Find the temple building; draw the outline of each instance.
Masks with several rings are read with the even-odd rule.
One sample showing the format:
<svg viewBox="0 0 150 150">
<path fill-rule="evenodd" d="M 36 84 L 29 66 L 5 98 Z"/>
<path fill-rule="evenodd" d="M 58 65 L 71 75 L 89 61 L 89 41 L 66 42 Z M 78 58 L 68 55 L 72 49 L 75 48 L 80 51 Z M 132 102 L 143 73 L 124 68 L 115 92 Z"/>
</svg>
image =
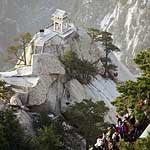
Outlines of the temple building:
<svg viewBox="0 0 150 150">
<path fill-rule="evenodd" d="M 60 33 L 63 33 L 68 30 L 69 26 L 68 22 L 69 24 L 68 13 L 67 12 L 59 9 L 58 9 L 52 14 L 52 18 L 51 18 L 53 21 L 53 31 Z"/>
<path fill-rule="evenodd" d="M 35 43 L 34 44 L 34 53 L 40 53 L 51 52 L 51 53 L 55 51 L 55 52 L 57 51 L 56 49 L 69 38 L 74 36 L 76 32 L 76 29 L 72 22 L 71 24 L 70 21 L 69 16 L 67 12 L 59 9 L 58 9 L 52 14 L 51 19 L 52 22 L 50 26 L 45 28 L 45 29 L 40 30 L 40 32 L 36 34 L 31 42 Z"/>
<path fill-rule="evenodd" d="M 30 66 L 32 62 L 32 55 L 35 54 L 50 53 L 56 55 L 61 55 L 59 54 L 63 52 L 65 46 L 67 49 L 67 45 L 66 43 L 70 42 L 69 38 L 70 39 L 76 36 L 77 32 L 77 30 L 73 23 L 70 22 L 69 14 L 65 11 L 59 9 L 55 9 L 57 10 L 51 15 L 51 20 L 50 25 L 44 28 L 39 30 L 33 37 L 29 45 L 26 49 L 26 51 L 27 65 Z M 24 62 L 18 61 L 16 67 L 23 65 Z"/>
</svg>

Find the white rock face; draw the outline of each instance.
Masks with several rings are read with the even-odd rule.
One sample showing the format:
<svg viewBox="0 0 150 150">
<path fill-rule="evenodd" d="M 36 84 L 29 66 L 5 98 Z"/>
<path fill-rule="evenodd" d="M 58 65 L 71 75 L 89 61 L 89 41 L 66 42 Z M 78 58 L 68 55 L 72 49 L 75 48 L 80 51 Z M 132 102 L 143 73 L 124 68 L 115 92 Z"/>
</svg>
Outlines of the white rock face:
<svg viewBox="0 0 150 150">
<path fill-rule="evenodd" d="M 35 86 L 37 87 L 32 88 L 29 92 L 29 96 L 28 105 L 40 105 L 46 102 L 47 98 L 48 91 L 51 86 L 51 85 L 55 80 L 54 78 L 54 80 L 49 76 L 41 76 L 39 81 L 37 85 Z"/>
<path fill-rule="evenodd" d="M 62 104 L 66 103 L 65 102 L 64 88 L 62 80 L 63 78 L 63 76 L 56 76 L 55 80 L 51 85 L 49 88 L 47 95 L 47 100 L 49 107 L 49 109 L 53 112 L 57 113 L 58 115 L 62 110 L 63 112 Z"/>
<path fill-rule="evenodd" d="M 22 76 L 18 77 L 20 76 L 17 77 L 6 77 L 2 76 L 2 79 L 6 82 L 11 85 L 17 86 L 20 87 L 18 86 L 23 87 L 29 88 L 28 87 L 30 88 L 36 86 L 36 85 L 38 82 L 39 78 L 38 77 L 34 77 L 33 75 L 33 77 L 29 76 L 30 77 Z"/>
<path fill-rule="evenodd" d="M 33 55 L 32 70 L 32 74 L 35 75 L 43 75 L 58 74 L 65 74 L 65 71 L 62 65 L 56 56 L 48 53 L 43 53 L 45 54 L 37 54 Z"/>
<path fill-rule="evenodd" d="M 97 76 L 97 80 L 96 78 L 91 84 L 86 86 L 86 92 L 89 97 L 95 101 L 104 101 L 106 105 L 110 110 L 109 110 L 108 114 L 105 119 L 107 120 L 105 121 L 109 121 L 114 123 L 116 121 L 114 117 L 116 112 L 116 111 L 115 107 L 110 103 L 118 96 L 119 96 L 119 94 L 116 89 L 116 84 L 111 80 L 104 79 L 100 76 Z"/>
<path fill-rule="evenodd" d="M 19 76 L 17 77 L 22 76 L 28 76 L 32 75 L 32 67 L 30 66 L 22 66 L 24 67 L 16 68 L 15 70 L 15 67 L 13 71 L 4 72 L 0 72 L 0 76 L 1 75 L 5 77 L 12 77 L 12 76 L 16 77 Z"/>
<path fill-rule="evenodd" d="M 70 99 L 74 102 L 80 102 L 84 99 L 85 99 L 89 98 L 86 93 L 84 86 L 79 83 L 80 82 L 76 80 L 72 80 L 67 84 L 69 84 L 68 87 L 70 94 Z"/>
<path fill-rule="evenodd" d="M 136 72 L 135 68 L 136 68 L 134 64 L 133 63 L 133 59 L 137 53 L 141 50 L 143 50 L 148 47 L 149 47 L 150 35 L 149 36 L 150 29 L 150 25 L 149 27 L 150 21 L 150 1 L 148 0 L 147 1 L 141 0 L 135 0 L 133 1 L 129 0 L 125 1 L 121 0 L 117 2 L 115 7 L 113 11 L 109 13 L 108 13 L 101 22 L 101 28 L 106 29 L 113 33 L 114 38 L 116 45 L 118 45 L 123 52 L 122 51 L 121 60 L 133 71 L 131 72 Z"/>
</svg>

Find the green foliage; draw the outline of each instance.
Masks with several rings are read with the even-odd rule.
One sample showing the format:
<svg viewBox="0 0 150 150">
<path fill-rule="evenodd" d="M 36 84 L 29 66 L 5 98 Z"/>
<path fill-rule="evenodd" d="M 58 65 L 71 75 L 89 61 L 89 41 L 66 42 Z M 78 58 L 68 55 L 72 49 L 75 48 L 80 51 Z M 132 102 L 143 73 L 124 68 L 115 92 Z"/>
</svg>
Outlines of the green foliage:
<svg viewBox="0 0 150 150">
<path fill-rule="evenodd" d="M 100 31 L 100 30 L 93 28 L 88 28 L 87 32 L 91 39 L 91 44 L 96 41 L 96 37 L 97 37 Z"/>
<path fill-rule="evenodd" d="M 14 92 L 12 91 L 11 87 L 9 87 L 6 83 L 6 82 L 0 80 L 0 100 L 7 101 L 10 99 Z"/>
<path fill-rule="evenodd" d="M 24 132 L 23 131 L 18 122 L 12 112 L 7 110 L 8 111 L 2 112 L 0 112 L 0 144 L 1 142 L 0 146 L 0 150 L 26 150 L 26 149 L 30 150 L 30 147 L 28 142 L 26 141 Z"/>
<path fill-rule="evenodd" d="M 31 34 L 27 32 L 20 34 L 19 37 L 15 38 L 14 40 L 15 44 L 10 46 L 8 49 L 9 57 L 13 54 L 15 57 L 15 59 L 21 61 L 19 62 L 24 62 L 24 64 L 25 66 L 27 61 L 26 54 L 26 48 L 29 43 L 31 40 Z M 22 54 L 23 52 L 23 56 Z"/>
<path fill-rule="evenodd" d="M 49 126 L 47 127 L 46 127 L 39 129 L 39 133 L 37 134 L 39 134 L 37 138 L 37 140 L 39 144 L 39 150 L 51 150 L 49 149 L 56 150 L 60 150 L 62 146 L 62 143 L 60 142 L 61 136 L 57 135 L 54 131 L 53 126 Z"/>
<path fill-rule="evenodd" d="M 112 71 L 116 71 L 117 69 L 118 68 L 114 66 L 116 65 L 111 64 L 110 58 L 108 57 L 111 52 L 115 51 L 117 52 L 121 50 L 111 42 L 113 42 L 112 35 L 111 33 L 105 31 L 101 31 L 97 29 L 89 28 L 87 32 L 91 38 L 92 42 L 90 43 L 97 42 L 101 42 L 104 47 L 105 55 L 106 56 L 101 59 L 104 61 L 102 61 L 104 69 L 105 69 L 104 73 L 104 77 L 108 77 L 107 73 L 108 74 L 110 74 L 110 70 Z"/>
<path fill-rule="evenodd" d="M 148 138 L 139 139 L 135 142 L 134 143 L 126 142 L 122 140 L 118 143 L 118 146 L 120 150 L 150 150 L 149 144 L 150 142 L 150 137 L 146 137 Z"/>
<path fill-rule="evenodd" d="M 54 122 L 50 119 L 46 113 L 42 113 L 38 115 L 34 118 L 33 125 L 36 132 L 36 136 L 34 142 L 34 143 L 36 146 L 37 150 L 47 150 L 51 149 L 53 150 L 57 150 L 61 149 L 62 145 L 63 146 L 62 138 L 61 134 L 62 136 L 62 132 L 63 131 L 59 132 L 60 131 L 58 127 L 59 126 L 54 123 L 56 122 Z"/>
<path fill-rule="evenodd" d="M 134 60 L 135 62 L 138 66 L 143 72 L 145 74 L 149 74 L 150 76 L 150 48 L 148 48 L 145 50 L 140 52 Z"/>
<path fill-rule="evenodd" d="M 141 77 L 138 77 L 136 81 L 126 81 L 125 83 L 118 85 L 117 89 L 121 94 L 120 96 L 116 98 L 116 99 L 113 103 L 117 108 L 118 113 L 119 113 L 122 115 L 126 113 L 129 107 L 131 109 L 133 114 L 135 115 L 136 119 L 140 121 L 144 116 L 146 114 L 148 118 L 149 114 L 148 114 L 150 111 L 150 75 L 149 68 L 150 64 L 149 57 L 150 49 L 148 49 L 145 51 L 140 52 L 135 59 L 135 61 L 144 73 Z"/>
<path fill-rule="evenodd" d="M 33 127 L 36 132 L 38 132 L 39 129 L 42 128 L 46 127 L 52 124 L 52 121 L 51 120 L 46 113 L 42 113 L 38 114 L 35 114 L 37 115 L 33 117 Z"/>
<path fill-rule="evenodd" d="M 95 140 L 94 142 L 96 136 L 103 133 L 103 131 L 106 127 L 107 125 L 108 124 L 104 122 L 104 116 L 108 110 L 108 109 L 105 105 L 103 101 L 99 101 L 95 103 L 91 100 L 87 100 L 85 98 L 82 102 L 78 103 L 76 101 L 75 105 L 69 107 L 71 108 L 62 115 L 64 115 L 66 120 L 73 126 L 77 129 L 77 132 L 83 136 L 86 139 L 87 143 L 88 144 L 91 144 L 95 142 Z"/>
<path fill-rule="evenodd" d="M 64 57 L 62 61 L 62 62 L 65 66 L 65 69 L 69 80 L 73 79 L 77 79 L 80 83 L 85 84 L 89 84 L 92 78 L 96 76 L 98 71 L 96 70 L 98 70 L 95 64 L 93 64 L 90 62 L 86 60 L 83 60 L 79 59 L 76 53 L 71 51 L 67 51 L 64 55 Z"/>
<path fill-rule="evenodd" d="M 27 135 L 25 135 L 24 131 L 21 127 L 18 121 L 12 111 L 8 110 L 7 110 L 3 112 L 0 112 L 0 150 L 47 150 L 51 149 L 53 150 L 57 150 L 61 149 L 62 146 L 61 137 L 56 131 L 52 123 L 49 122 L 50 119 L 48 117 L 46 118 L 43 114 L 41 115 L 38 123 L 40 122 L 40 127 L 38 128 L 36 128 L 37 133 L 35 137 L 27 137 Z"/>
</svg>

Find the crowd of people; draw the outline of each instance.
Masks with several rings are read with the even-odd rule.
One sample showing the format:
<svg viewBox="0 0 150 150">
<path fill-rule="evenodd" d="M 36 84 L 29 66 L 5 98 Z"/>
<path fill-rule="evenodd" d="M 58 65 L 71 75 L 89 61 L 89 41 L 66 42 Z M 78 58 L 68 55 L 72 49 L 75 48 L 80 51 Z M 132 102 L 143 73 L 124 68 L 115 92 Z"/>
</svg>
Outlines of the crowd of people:
<svg viewBox="0 0 150 150">
<path fill-rule="evenodd" d="M 142 131 L 139 123 L 137 121 L 136 123 L 135 116 L 134 118 L 131 114 L 127 114 L 122 118 L 121 118 L 117 115 L 115 115 L 116 119 L 117 119 L 116 122 L 118 123 L 114 124 L 111 124 L 107 129 L 105 133 L 103 133 L 103 135 L 97 137 L 97 141 L 95 145 L 93 146 L 92 150 L 118 150 L 117 143 L 121 140 L 132 142 L 136 140 L 141 134 Z"/>
</svg>

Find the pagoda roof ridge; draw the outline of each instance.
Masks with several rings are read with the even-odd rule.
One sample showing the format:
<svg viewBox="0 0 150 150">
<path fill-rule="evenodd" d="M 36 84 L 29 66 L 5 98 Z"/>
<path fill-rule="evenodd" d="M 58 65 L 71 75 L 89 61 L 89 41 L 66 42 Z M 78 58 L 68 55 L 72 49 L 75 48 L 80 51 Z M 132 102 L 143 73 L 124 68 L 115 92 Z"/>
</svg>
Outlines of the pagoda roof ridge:
<svg viewBox="0 0 150 150">
<path fill-rule="evenodd" d="M 56 10 L 52 15 L 53 17 L 56 16 L 64 18 L 64 17 L 68 16 L 68 13 L 65 11 L 60 9 L 56 9 Z"/>
</svg>

